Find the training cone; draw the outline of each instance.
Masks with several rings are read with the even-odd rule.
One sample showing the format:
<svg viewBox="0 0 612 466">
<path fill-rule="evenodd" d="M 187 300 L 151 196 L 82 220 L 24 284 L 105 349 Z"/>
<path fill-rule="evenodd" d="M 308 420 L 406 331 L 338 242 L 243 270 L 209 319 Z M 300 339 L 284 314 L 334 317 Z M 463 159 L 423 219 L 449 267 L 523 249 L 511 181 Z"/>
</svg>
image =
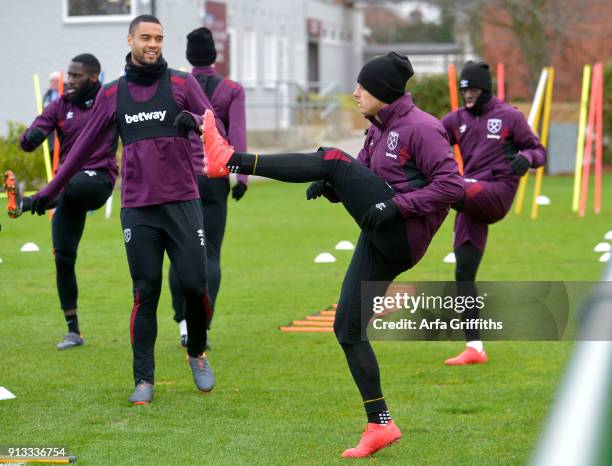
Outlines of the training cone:
<svg viewBox="0 0 612 466">
<path fill-rule="evenodd" d="M 444 263 L 456 263 L 456 259 L 454 253 L 450 253 L 446 255 L 443 260 Z"/>
<path fill-rule="evenodd" d="M 331 263 L 336 261 L 335 257 L 329 253 L 325 252 L 322 253 L 321 253 L 315 258 L 314 262 L 317 263 Z"/>
<path fill-rule="evenodd" d="M 607 232 L 604 238 L 604 239 L 608 240 L 612 240 L 612 230 L 611 230 Z"/>
<path fill-rule="evenodd" d="M 550 205 L 551 203 L 551 199 L 544 195 L 539 195 L 536 199 L 536 204 L 541 205 Z"/>
<path fill-rule="evenodd" d="M 612 255 L 610 252 L 607 252 L 603 254 L 599 259 L 600 262 L 609 262 L 610 259 Z"/>
<path fill-rule="evenodd" d="M 594 247 L 594 252 L 608 252 L 612 250 L 612 248 L 609 243 L 603 242 L 599 243 Z"/>
<path fill-rule="evenodd" d="M 5 400 L 14 399 L 17 397 L 7 389 L 4 387 L 0 387 L 0 400 Z"/>
<path fill-rule="evenodd" d="M 32 242 L 28 242 L 23 245 L 21 249 L 21 252 L 36 252 L 40 251 L 40 249 L 36 244 Z"/>
<path fill-rule="evenodd" d="M 344 240 L 337 243 L 337 245 L 335 247 L 336 250 L 352 250 L 354 249 L 354 245 L 349 241 Z"/>
</svg>

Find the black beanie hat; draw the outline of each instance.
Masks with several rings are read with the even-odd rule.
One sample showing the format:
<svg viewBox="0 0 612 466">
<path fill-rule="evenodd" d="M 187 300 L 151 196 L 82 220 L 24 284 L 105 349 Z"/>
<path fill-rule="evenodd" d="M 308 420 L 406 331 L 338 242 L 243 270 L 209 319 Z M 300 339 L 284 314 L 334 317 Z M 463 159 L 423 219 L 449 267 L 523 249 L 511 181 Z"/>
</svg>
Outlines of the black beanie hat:
<svg viewBox="0 0 612 466">
<path fill-rule="evenodd" d="M 492 83 L 491 74 L 489 69 L 489 65 L 483 62 L 479 62 L 467 61 L 460 75 L 460 89 L 471 88 L 477 88 L 489 92 L 492 90 Z"/>
<path fill-rule="evenodd" d="M 414 75 L 413 69 L 408 57 L 390 51 L 387 55 L 378 56 L 367 62 L 362 68 L 358 76 L 357 81 L 360 85 L 376 98 L 385 103 L 391 103 L 404 95 L 407 81 Z"/>
<path fill-rule="evenodd" d="M 217 54 L 214 41 L 210 29 L 202 27 L 191 31 L 187 36 L 187 40 L 186 59 L 194 66 L 208 66 L 213 64 L 217 58 Z"/>
</svg>

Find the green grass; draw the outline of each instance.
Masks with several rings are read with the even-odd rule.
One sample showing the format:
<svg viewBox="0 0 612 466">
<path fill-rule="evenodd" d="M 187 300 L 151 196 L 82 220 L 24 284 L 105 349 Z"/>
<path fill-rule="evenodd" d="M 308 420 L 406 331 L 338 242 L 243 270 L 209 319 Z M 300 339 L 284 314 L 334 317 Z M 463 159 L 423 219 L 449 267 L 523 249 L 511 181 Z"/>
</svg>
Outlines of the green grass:
<svg viewBox="0 0 612 466">
<path fill-rule="evenodd" d="M 2 215 L 0 238 L 0 383 L 17 395 L 16 400 L 0 401 L 0 445 L 65 445 L 81 464 L 136 465 L 245 464 L 341 464 L 340 451 L 355 444 L 365 423 L 360 400 L 340 349 L 332 335 L 282 334 L 277 328 L 335 302 L 351 253 L 332 250 L 340 239 L 356 240 L 358 229 L 340 207 L 322 201 L 304 202 L 304 186 L 269 183 L 254 184 L 240 203 L 230 202 L 230 213 L 223 253 L 223 282 L 211 338 L 213 349 L 209 354 L 218 380 L 213 393 L 203 396 L 196 392 L 178 340 L 166 283 L 159 304 L 155 403 L 148 407 L 129 407 L 127 399 L 133 389 L 129 337 L 131 286 L 116 205 L 112 220 L 105 220 L 102 211 L 89 217 L 79 253 L 80 320 L 86 346 L 61 353 L 53 348 L 66 330 L 56 295 L 48 219 L 25 215 L 15 222 Z M 375 342 L 386 396 L 392 415 L 405 434 L 402 442 L 365 463 L 425 465 L 525 464 L 532 452 L 572 347 L 569 342 L 497 342 L 486 345 L 491 362 L 484 367 L 445 368 L 441 361 L 462 349 L 460 342 Z M 571 178 L 545 178 L 543 187 L 553 204 L 541 208 L 538 221 L 512 215 L 490 229 L 488 248 L 479 273 L 480 280 L 598 280 L 603 269 L 592 249 L 610 227 L 612 175 L 604 178 L 604 212 L 581 219 L 569 212 Z M 401 277 L 413 280 L 452 280 L 454 267 L 441 261 L 450 250 L 453 219 L 450 215 L 421 263 Z M 321 251 L 333 252 L 339 261 L 332 264 L 314 264 L 313 259 Z M 19 248 L 28 240 L 41 246 L 40 253 L 20 253 Z"/>
</svg>

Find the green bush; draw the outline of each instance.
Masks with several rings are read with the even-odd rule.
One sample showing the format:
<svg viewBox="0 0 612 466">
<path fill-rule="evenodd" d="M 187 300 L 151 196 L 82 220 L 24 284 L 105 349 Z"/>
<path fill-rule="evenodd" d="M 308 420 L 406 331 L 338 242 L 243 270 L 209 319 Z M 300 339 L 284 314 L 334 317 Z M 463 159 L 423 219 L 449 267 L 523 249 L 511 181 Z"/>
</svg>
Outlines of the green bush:
<svg viewBox="0 0 612 466">
<path fill-rule="evenodd" d="M 415 104 L 425 111 L 435 116 L 440 119 L 450 112 L 450 102 L 448 84 L 448 79 L 446 75 L 431 75 L 412 79 L 408 82 L 407 89 L 412 95 Z"/>
<path fill-rule="evenodd" d="M 33 152 L 29 153 L 23 152 L 19 146 L 19 138 L 26 128 L 24 124 L 8 121 L 8 131 L 6 137 L 0 137 L 0 172 L 3 173 L 7 170 L 12 170 L 17 176 L 20 182 L 24 181 L 26 190 L 37 190 L 44 186 L 46 179 L 42 146 L 38 148 Z"/>
<path fill-rule="evenodd" d="M 608 62 L 604 68 L 604 87 L 603 91 L 604 95 L 603 106 L 603 137 L 604 147 L 603 160 L 605 164 L 612 164 L 612 62 Z"/>
</svg>

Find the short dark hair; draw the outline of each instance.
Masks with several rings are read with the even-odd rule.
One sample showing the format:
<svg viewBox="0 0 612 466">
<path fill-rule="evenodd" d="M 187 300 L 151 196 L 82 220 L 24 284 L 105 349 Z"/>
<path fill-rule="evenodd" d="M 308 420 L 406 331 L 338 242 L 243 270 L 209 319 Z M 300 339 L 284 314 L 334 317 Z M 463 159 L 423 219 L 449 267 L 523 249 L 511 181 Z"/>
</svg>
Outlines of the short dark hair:
<svg viewBox="0 0 612 466">
<path fill-rule="evenodd" d="M 152 15 L 146 14 L 145 15 L 141 15 L 136 17 L 130 22 L 129 29 L 129 34 L 132 34 L 137 25 L 144 22 L 148 23 L 152 23 L 159 24 L 161 27 L 161 23 L 158 18 Z"/>
<path fill-rule="evenodd" d="M 70 61 L 82 64 L 88 73 L 93 74 L 100 74 L 101 68 L 100 62 L 98 60 L 94 55 L 88 53 L 84 53 L 76 56 Z"/>
</svg>

